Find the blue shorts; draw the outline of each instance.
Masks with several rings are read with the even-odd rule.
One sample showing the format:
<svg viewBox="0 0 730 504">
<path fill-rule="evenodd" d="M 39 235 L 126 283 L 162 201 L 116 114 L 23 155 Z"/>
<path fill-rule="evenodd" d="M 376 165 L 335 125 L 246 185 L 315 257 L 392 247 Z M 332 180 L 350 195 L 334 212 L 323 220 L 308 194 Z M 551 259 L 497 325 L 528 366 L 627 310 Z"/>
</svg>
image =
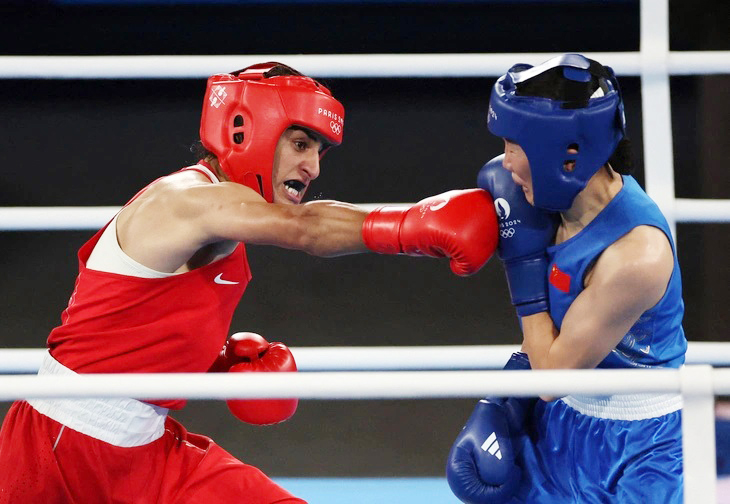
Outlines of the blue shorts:
<svg viewBox="0 0 730 504">
<path fill-rule="evenodd" d="M 599 503 L 644 504 L 648 503 L 683 504 L 683 484 L 681 426 L 681 399 L 677 396 L 661 396 L 645 394 L 604 398 L 569 397 L 548 403 L 537 401 L 533 417 L 533 423 L 527 433 L 516 440 L 518 463 L 523 469 L 521 487 L 509 504 L 574 503 L 578 504 Z"/>
</svg>

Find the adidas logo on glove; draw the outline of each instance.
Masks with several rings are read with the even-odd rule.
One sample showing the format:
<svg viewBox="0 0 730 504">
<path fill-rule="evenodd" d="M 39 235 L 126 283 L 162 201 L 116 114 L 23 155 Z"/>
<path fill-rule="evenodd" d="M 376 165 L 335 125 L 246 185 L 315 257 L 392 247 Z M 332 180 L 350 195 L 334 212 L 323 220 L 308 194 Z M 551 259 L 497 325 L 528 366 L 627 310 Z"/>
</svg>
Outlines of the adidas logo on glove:
<svg viewBox="0 0 730 504">
<path fill-rule="evenodd" d="M 500 461 L 502 458 L 500 448 L 496 437 L 496 433 L 492 432 L 487 438 L 481 446 L 481 449 L 488 452 L 491 455 L 496 456 Z"/>
</svg>

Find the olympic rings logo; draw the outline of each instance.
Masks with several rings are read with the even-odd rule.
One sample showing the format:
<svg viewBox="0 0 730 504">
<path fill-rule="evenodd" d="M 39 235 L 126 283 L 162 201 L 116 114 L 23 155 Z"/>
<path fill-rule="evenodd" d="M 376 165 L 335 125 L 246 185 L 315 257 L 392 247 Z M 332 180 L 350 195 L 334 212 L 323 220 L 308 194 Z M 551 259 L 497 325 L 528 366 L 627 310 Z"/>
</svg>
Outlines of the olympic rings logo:
<svg viewBox="0 0 730 504">
<path fill-rule="evenodd" d="M 500 236 L 503 238 L 511 238 L 515 233 L 515 229 L 511 227 L 507 229 L 500 230 Z"/>
<path fill-rule="evenodd" d="M 330 127 L 334 134 L 340 135 L 342 131 L 342 125 L 339 123 L 335 121 L 330 121 Z"/>
</svg>

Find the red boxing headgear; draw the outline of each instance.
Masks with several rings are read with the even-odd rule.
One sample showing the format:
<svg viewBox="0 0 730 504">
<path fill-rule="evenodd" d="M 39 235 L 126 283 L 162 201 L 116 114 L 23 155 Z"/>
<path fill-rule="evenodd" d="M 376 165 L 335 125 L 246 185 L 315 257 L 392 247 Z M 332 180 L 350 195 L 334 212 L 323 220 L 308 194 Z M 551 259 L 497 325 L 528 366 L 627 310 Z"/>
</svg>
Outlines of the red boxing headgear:
<svg viewBox="0 0 730 504">
<path fill-rule="evenodd" d="M 273 202 L 272 172 L 276 146 L 283 132 L 291 126 L 300 126 L 322 136 L 329 145 L 339 145 L 342 140 L 344 120 L 344 108 L 328 89 L 309 77 L 292 75 L 265 77 L 266 72 L 282 64 L 271 62 L 254 65 L 233 74 L 216 74 L 208 79 L 201 120 L 200 135 L 202 145 L 216 156 L 223 172 L 233 181 L 248 186 L 258 192 L 269 202 Z"/>
</svg>

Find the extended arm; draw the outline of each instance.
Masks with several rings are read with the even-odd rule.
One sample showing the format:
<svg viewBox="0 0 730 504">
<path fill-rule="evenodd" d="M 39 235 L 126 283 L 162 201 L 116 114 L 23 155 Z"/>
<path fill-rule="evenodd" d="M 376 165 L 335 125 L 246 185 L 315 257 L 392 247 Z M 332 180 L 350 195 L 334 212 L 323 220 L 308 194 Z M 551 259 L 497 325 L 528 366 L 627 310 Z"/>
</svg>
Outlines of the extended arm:
<svg viewBox="0 0 730 504">
<path fill-rule="evenodd" d="M 326 257 L 365 252 L 367 248 L 363 241 L 361 231 L 367 212 L 352 204 L 326 200 L 310 202 L 300 205 L 283 205 L 260 202 L 239 202 L 218 210 L 205 222 L 205 231 L 210 239 L 225 239 L 253 244 L 270 245 L 291 249 L 300 250 L 313 255 Z"/>
<path fill-rule="evenodd" d="M 367 212 L 352 205 L 328 201 L 320 201 L 297 206 L 268 203 L 250 188 L 234 183 L 209 184 L 196 172 L 183 172 L 164 178 L 151 186 L 120 213 L 117 224 L 118 240 L 124 252 L 137 261 L 155 270 L 173 272 L 184 266 L 201 249 L 228 243 L 229 248 L 239 242 L 274 245 L 321 255 L 338 255 L 366 250 L 359 232 Z"/>
<path fill-rule="evenodd" d="M 317 201 L 298 206 L 284 205 L 262 205 L 258 202 L 241 204 L 230 220 L 220 224 L 216 221 L 215 234 L 247 243 L 265 244 L 300 250 L 319 256 L 332 256 L 363 252 L 369 250 L 380 253 L 451 258 L 451 269 L 460 276 L 475 273 L 492 255 L 497 245 L 497 223 L 491 195 L 480 189 L 465 190 L 455 190 L 427 198 L 414 205 L 394 207 L 380 207 L 369 213 L 351 204 L 334 201 Z"/>
<path fill-rule="evenodd" d="M 364 252 L 370 250 L 381 253 L 414 255 L 450 258 L 453 271 L 461 275 L 471 274 L 479 270 L 493 254 L 497 241 L 496 218 L 491 197 L 483 190 L 452 191 L 425 199 L 413 206 L 380 208 L 370 213 L 354 205 L 333 201 L 317 201 L 300 205 L 269 204 L 248 187 L 232 183 L 208 184 L 199 180 L 191 185 L 190 174 L 177 174 L 152 186 L 119 215 L 118 238 L 124 252 L 146 266 L 162 271 L 175 271 L 206 246 L 215 244 L 244 242 L 300 250 L 317 256 L 333 256 Z"/>
</svg>

